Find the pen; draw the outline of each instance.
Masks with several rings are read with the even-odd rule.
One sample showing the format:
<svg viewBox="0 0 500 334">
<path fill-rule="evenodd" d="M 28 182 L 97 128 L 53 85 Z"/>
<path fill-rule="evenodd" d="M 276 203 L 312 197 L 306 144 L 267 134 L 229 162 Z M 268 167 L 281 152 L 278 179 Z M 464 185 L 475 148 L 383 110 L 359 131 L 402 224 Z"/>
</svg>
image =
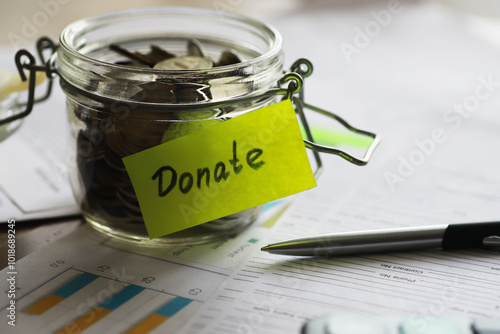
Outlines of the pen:
<svg viewBox="0 0 500 334">
<path fill-rule="evenodd" d="M 412 250 L 431 248 L 454 249 L 459 249 L 473 247 L 500 247 L 500 222 L 484 222 L 482 223 L 471 223 L 451 224 L 391 229 L 387 229 L 353 232 L 336 233 L 289 240 L 264 246 L 261 250 L 274 254 L 308 256 L 328 256 L 395 251 Z"/>
</svg>

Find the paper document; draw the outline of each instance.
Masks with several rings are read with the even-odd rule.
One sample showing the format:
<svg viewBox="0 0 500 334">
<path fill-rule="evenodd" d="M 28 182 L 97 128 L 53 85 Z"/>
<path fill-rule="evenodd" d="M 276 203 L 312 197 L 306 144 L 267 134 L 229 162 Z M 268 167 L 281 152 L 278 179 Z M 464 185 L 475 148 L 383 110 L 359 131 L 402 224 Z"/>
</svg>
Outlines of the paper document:
<svg viewBox="0 0 500 334">
<path fill-rule="evenodd" d="M 49 99 L 34 106 L 32 113 L 25 118 L 19 129 L 6 139 L 0 143 L 0 222 L 4 223 L 9 219 L 14 218 L 18 221 L 78 214 L 79 209 L 74 199 L 68 179 L 67 158 L 67 153 L 69 146 L 69 132 L 66 125 L 65 102 L 64 94 L 60 90 L 56 79 L 52 93 Z M 14 62 L 14 54 L 11 49 L 0 51 L 0 65 L 9 70 Z M 45 92 L 45 85 L 37 86 L 37 95 Z M 28 92 L 23 92 L 21 99 L 25 100 Z"/>
<path fill-rule="evenodd" d="M 498 317 L 500 304 L 499 282 L 500 260 L 498 252 L 475 250 L 466 250 L 450 252 L 431 250 L 318 259 L 273 255 L 256 250 L 224 283 L 186 326 L 186 333 L 228 333 L 237 331 L 243 333 L 299 333 L 301 327 L 308 319 L 335 312 L 350 312 L 380 316 L 401 314 L 422 328 L 442 315 L 454 315 L 473 319 Z M 475 179 L 456 183 L 456 174 L 464 173 L 460 168 L 448 170 L 444 173 L 434 165 L 421 176 L 441 181 L 420 185 L 413 183 L 406 188 L 407 195 L 392 195 L 383 189 L 385 185 L 369 183 L 364 188 L 359 188 L 343 199 L 331 195 L 331 189 L 340 189 L 341 182 L 330 182 L 331 188 L 299 197 L 289 211 L 279 221 L 269 239 L 270 243 L 319 233 L 381 228 L 408 225 L 430 224 L 448 221 L 477 220 L 495 217 L 492 193 L 483 192 L 446 196 L 449 189 L 435 190 L 442 184 L 470 185 L 470 189 L 486 187 L 478 174 L 467 174 L 467 178 Z"/>
<path fill-rule="evenodd" d="M 407 195 L 387 201 L 392 193 L 386 185 L 369 182 L 374 177 L 368 176 L 362 180 L 367 185 L 348 191 L 351 178 L 342 180 L 332 177 L 325 177 L 320 187 L 298 197 L 280 219 L 276 220 L 283 207 L 277 206 L 271 215 L 267 209 L 259 221 L 237 237 L 200 246 L 181 246 L 159 249 L 132 247 L 104 238 L 86 226 L 20 261 L 15 267 L 17 328 L 7 328 L 7 334 L 19 330 L 49 332 L 68 332 L 85 329 L 85 333 L 123 333 L 134 329 L 146 333 L 176 332 L 183 333 L 298 333 L 302 325 L 310 318 L 337 311 L 379 315 L 402 313 L 423 326 L 437 316 L 448 314 L 471 318 L 489 318 L 498 316 L 500 295 L 497 288 L 500 262 L 497 252 L 477 250 L 447 252 L 436 250 L 318 259 L 272 255 L 260 251 L 260 247 L 271 242 L 317 233 L 395 226 L 456 221 L 465 214 L 467 219 L 480 219 L 493 212 L 488 193 L 462 193 L 460 198 L 471 205 L 455 210 L 454 201 L 447 198 L 435 203 L 426 200 L 430 194 L 439 197 L 435 182 L 419 186 L 412 182 L 405 187 Z M 429 168 L 422 172 L 427 178 L 436 180 L 441 174 L 439 168 Z M 455 174 L 463 172 L 459 167 L 439 180 L 446 183 L 456 179 Z M 479 186 L 483 181 L 477 175 L 472 175 L 464 182 Z M 326 159 L 324 167 L 344 169 L 332 159 Z M 8 292 L 8 282 L 2 281 L 0 287 Z M 7 278 L 11 269 L 5 268 L 1 274 Z M 7 316 L 7 305 L 4 301 L 2 315 Z"/>
<path fill-rule="evenodd" d="M 88 333 L 118 333 L 129 332 L 146 333 L 157 327 L 162 332 L 178 332 L 203 304 L 253 250 L 257 249 L 287 205 L 287 201 L 282 200 L 265 206 L 261 215 L 252 227 L 235 237 L 199 246 L 180 246 L 160 249 L 136 248 L 113 241 L 94 231 L 86 225 L 67 236 L 42 249 L 39 254 L 35 253 L 1 271 L 2 276 L 13 280 L 3 280 L 0 284 L 8 296 L 11 287 L 15 286 L 14 292 L 16 301 L 14 308 L 17 318 L 15 327 L 2 327 L 5 333 L 29 332 L 33 331 L 43 333 L 84 331 Z M 4 317 L 11 311 L 7 308 L 11 305 L 7 298 L 2 298 L 1 312 Z"/>
</svg>

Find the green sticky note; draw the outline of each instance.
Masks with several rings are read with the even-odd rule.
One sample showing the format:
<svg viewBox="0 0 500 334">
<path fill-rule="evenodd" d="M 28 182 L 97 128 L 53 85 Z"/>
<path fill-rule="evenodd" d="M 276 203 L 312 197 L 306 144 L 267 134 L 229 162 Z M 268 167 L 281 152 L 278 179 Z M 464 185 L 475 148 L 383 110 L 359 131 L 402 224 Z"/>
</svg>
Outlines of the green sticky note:
<svg viewBox="0 0 500 334">
<path fill-rule="evenodd" d="M 293 107 L 289 100 L 283 101 L 201 129 L 193 133 L 164 143 L 122 159 L 133 184 L 150 238 L 155 238 L 194 226 L 296 193 L 317 186 L 309 163 Z"/>
</svg>

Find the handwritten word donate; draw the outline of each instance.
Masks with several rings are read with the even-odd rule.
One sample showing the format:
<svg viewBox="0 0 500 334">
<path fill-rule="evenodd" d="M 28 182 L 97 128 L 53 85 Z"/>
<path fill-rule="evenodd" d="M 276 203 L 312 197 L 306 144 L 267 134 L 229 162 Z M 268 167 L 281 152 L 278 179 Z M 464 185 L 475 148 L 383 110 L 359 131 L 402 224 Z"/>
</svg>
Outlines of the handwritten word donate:
<svg viewBox="0 0 500 334">
<path fill-rule="evenodd" d="M 172 191 L 177 184 L 177 180 L 178 172 L 171 166 L 161 166 L 155 173 L 152 178 L 154 180 L 158 180 L 158 197 L 164 197 Z M 223 161 L 219 161 L 215 165 L 213 173 L 208 167 L 197 168 L 196 187 L 200 190 L 204 177 L 206 187 L 209 188 L 211 176 L 212 173 L 214 182 L 218 183 L 222 180 L 226 180 L 230 177 L 230 172 L 226 170 L 226 166 Z M 263 154 L 263 150 L 259 148 L 255 148 L 248 151 L 246 155 L 246 162 L 248 166 L 257 171 L 265 162 L 261 161 L 255 162 Z M 186 194 L 192 189 L 194 182 L 194 177 L 192 173 L 188 172 L 185 172 L 180 175 L 178 185 L 181 193 Z M 233 142 L 233 157 L 228 161 L 232 168 L 233 173 L 236 175 L 240 174 L 244 166 L 238 163 L 240 161 L 237 156 L 237 143 L 235 139 Z M 169 185 L 165 190 L 164 186 L 164 173 L 168 173 L 170 177 Z"/>
<path fill-rule="evenodd" d="M 308 160 L 293 106 L 288 99 L 276 104 L 252 111 L 224 122 L 216 123 L 189 134 L 127 157 L 123 161 L 133 184 L 150 239 L 169 234 L 263 204 L 314 187 L 316 183 Z M 203 205 L 198 205 L 202 196 Z"/>
</svg>

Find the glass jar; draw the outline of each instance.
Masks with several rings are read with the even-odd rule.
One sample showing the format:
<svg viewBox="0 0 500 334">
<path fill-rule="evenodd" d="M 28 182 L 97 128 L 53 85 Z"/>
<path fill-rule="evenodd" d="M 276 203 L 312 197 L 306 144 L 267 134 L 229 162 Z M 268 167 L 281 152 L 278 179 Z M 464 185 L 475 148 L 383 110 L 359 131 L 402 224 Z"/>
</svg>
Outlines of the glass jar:
<svg viewBox="0 0 500 334">
<path fill-rule="evenodd" d="M 36 72 L 44 72 L 50 80 L 57 74 L 66 97 L 67 114 L 70 127 L 70 144 L 67 161 L 71 185 L 84 217 L 95 229 L 118 239 L 150 246 L 205 243 L 237 233 L 255 220 L 262 207 L 252 208 L 181 231 L 151 240 L 148 235 L 137 198 L 122 158 L 191 133 L 213 123 L 222 122 L 278 101 L 280 95 L 290 99 L 303 126 L 305 147 L 311 149 L 317 164 L 316 177 L 322 170 L 319 152 L 335 154 L 352 163 L 361 166 L 366 165 L 380 140 L 376 134 L 353 127 L 339 116 L 304 102 L 302 78 L 312 74 L 312 64 L 304 59 L 297 60 L 289 71 L 285 71 L 281 36 L 277 30 L 256 20 L 237 15 L 193 8 L 162 7 L 129 10 L 76 21 L 61 32 L 59 48 L 47 38 L 41 38 L 36 45 L 43 65 L 36 65 L 34 56 L 24 49 L 16 53 L 16 64 L 23 80 L 27 80 L 25 70 L 29 72 L 29 91 L 25 112 L 0 122 L 4 124 L 29 114 L 35 102 L 45 99 L 50 95 L 52 80 L 48 81 L 46 95 L 36 100 L 34 92 Z M 307 124 L 303 109 L 310 110 L 337 121 L 351 132 L 373 139 L 362 158 L 358 158 L 339 148 L 316 143 Z M 44 50 L 51 50 L 52 56 L 45 62 Z"/>
<path fill-rule="evenodd" d="M 222 19 L 216 12 L 190 8 L 147 8 L 113 13 L 72 23 L 62 31 L 56 62 L 61 86 L 67 97 L 67 115 L 69 121 L 74 165 L 69 166 L 71 184 L 85 219 L 98 230 L 118 238 L 150 245 L 179 244 L 193 244 L 210 241 L 235 233 L 249 224 L 257 217 L 260 207 L 256 207 L 163 237 L 149 240 L 137 198 L 123 163 L 122 158 L 194 131 L 214 122 L 224 121 L 274 102 L 277 97 L 263 94 L 275 85 L 283 74 L 282 36 L 274 29 L 250 18 L 225 14 Z M 185 60 L 185 55 L 197 57 L 203 51 L 202 58 L 210 60 L 214 65 L 210 68 L 182 69 L 183 65 L 170 70 L 156 69 L 126 57 L 123 50 L 155 59 L 154 51 L 166 52 Z M 235 63 L 225 64 L 223 57 L 228 55 L 239 57 Z M 116 45 L 122 52 L 115 52 Z"/>
</svg>

